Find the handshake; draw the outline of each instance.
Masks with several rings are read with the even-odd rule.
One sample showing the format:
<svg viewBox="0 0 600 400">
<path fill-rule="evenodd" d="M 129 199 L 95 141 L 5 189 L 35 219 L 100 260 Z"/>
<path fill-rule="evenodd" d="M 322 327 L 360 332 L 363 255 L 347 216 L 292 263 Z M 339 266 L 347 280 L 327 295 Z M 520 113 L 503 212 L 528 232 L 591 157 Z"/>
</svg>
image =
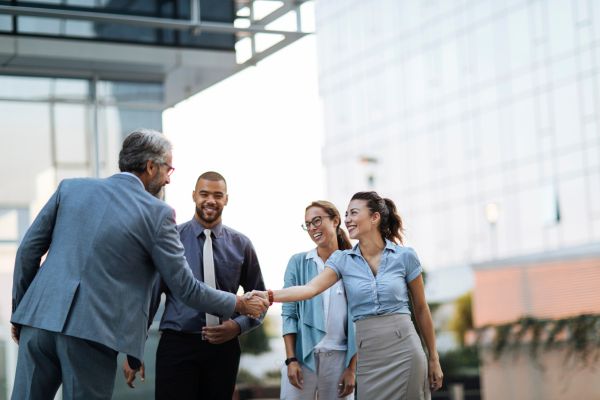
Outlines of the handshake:
<svg viewBox="0 0 600 400">
<path fill-rule="evenodd" d="M 254 290 L 246 293 L 242 296 L 237 296 L 237 299 L 235 303 L 235 311 L 240 314 L 245 315 L 251 318 L 257 319 L 266 313 L 270 305 L 268 292 L 258 290 Z"/>
<path fill-rule="evenodd" d="M 267 291 L 262 291 L 255 290 L 246 293 L 242 296 L 237 296 L 235 310 L 240 314 L 245 315 L 251 318 L 257 319 L 265 314 L 270 304 Z"/>
</svg>

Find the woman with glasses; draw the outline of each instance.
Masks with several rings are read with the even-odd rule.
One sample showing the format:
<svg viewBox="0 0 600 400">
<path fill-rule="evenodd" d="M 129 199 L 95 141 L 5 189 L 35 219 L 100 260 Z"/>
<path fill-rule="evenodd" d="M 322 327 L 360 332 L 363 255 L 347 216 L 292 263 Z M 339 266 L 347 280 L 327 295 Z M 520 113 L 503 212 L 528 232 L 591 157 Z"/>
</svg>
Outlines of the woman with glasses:
<svg viewBox="0 0 600 400">
<path fill-rule="evenodd" d="M 323 272 L 309 282 L 280 290 L 263 292 L 271 302 L 290 302 L 310 299 L 328 289 L 342 278 L 352 315 L 356 325 L 356 341 L 358 350 L 357 381 L 357 391 L 359 400 L 418 399 L 430 399 L 430 390 L 438 390 L 442 385 L 443 376 L 436 347 L 432 318 L 425 297 L 421 266 L 416 254 L 411 248 L 401 246 L 403 239 L 402 221 L 396 210 L 395 204 L 389 199 L 382 198 L 375 192 L 358 192 L 352 198 L 347 209 L 345 223 L 351 238 L 360 241 L 352 249 L 334 252 L 326 262 Z M 410 318 L 409 294 L 411 298 L 416 320 L 428 351 L 426 355 Z"/>
<path fill-rule="evenodd" d="M 348 315 L 348 306 L 343 285 L 339 281 L 320 295 L 304 301 L 284 303 L 282 307 L 284 341 L 286 349 L 286 360 L 282 372 L 281 399 L 292 400 L 307 399 L 314 400 L 316 394 L 320 400 L 347 398 L 354 392 L 355 380 L 356 353 L 353 321 Z M 305 209 L 305 222 L 302 226 L 316 245 L 315 249 L 292 256 L 288 264 L 285 275 L 285 287 L 304 285 L 324 270 L 324 263 L 336 250 L 352 248 L 347 235 L 341 228 L 341 218 L 337 209 L 332 203 L 325 201 L 314 201 Z"/>
</svg>

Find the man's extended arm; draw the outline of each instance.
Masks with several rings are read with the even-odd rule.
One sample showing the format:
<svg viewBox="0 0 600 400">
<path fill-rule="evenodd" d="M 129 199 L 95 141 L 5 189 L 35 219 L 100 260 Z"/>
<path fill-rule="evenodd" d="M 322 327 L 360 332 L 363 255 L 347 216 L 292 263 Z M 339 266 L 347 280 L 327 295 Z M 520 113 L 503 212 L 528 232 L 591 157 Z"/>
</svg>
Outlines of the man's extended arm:
<svg viewBox="0 0 600 400">
<path fill-rule="evenodd" d="M 249 315 L 256 317 L 265 312 L 268 307 L 268 301 L 261 297 L 245 298 L 211 288 L 195 278 L 185 259 L 183 246 L 180 241 L 172 211 L 167 209 L 155 236 L 151 255 L 155 265 L 166 285 L 174 296 L 190 307 L 229 319 L 235 310 L 241 314 Z"/>
</svg>

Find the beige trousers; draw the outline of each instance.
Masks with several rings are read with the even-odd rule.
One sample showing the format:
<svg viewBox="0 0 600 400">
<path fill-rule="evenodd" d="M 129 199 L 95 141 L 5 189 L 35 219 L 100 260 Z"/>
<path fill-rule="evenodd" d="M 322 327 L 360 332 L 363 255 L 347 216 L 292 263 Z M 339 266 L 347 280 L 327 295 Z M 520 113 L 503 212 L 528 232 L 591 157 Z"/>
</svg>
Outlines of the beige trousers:
<svg viewBox="0 0 600 400">
<path fill-rule="evenodd" d="M 427 359 L 418 336 L 409 315 L 403 314 L 393 314 L 362 319 L 356 322 L 356 337 L 358 352 L 357 379 L 357 392 L 359 400 L 429 400 L 431 396 L 427 376 Z"/>
</svg>

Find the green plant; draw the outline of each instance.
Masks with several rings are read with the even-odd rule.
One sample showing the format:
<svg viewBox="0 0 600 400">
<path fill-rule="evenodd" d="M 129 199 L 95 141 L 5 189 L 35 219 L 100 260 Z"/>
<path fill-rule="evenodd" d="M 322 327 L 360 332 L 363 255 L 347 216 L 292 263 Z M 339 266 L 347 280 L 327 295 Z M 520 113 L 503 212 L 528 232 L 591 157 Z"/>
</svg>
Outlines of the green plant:
<svg viewBox="0 0 600 400">
<path fill-rule="evenodd" d="M 481 336 L 489 329 L 494 329 L 495 333 L 492 347 L 495 358 L 499 358 L 506 350 L 515 348 L 521 345 L 529 345 L 530 349 L 529 353 L 532 358 L 536 359 L 541 345 L 547 350 L 562 348 L 566 348 L 568 357 L 576 356 L 582 363 L 587 363 L 593 354 L 596 360 L 600 355 L 600 315 L 584 314 L 555 320 L 526 316 L 510 323 L 494 326 L 488 326 L 477 329 L 478 336 L 477 342 L 482 343 Z"/>
<path fill-rule="evenodd" d="M 269 379 L 280 380 L 281 378 L 281 370 L 279 369 L 275 369 L 273 370 L 267 371 L 265 374 L 265 378 Z"/>
<path fill-rule="evenodd" d="M 464 345 L 464 340 L 466 332 L 473 329 L 472 306 L 472 293 L 470 292 L 461 296 L 454 301 L 455 309 L 452 318 L 449 323 L 449 327 L 462 347 Z"/>
<path fill-rule="evenodd" d="M 478 349 L 474 346 L 466 346 L 440 353 L 440 364 L 441 364 L 446 378 L 455 378 L 461 376 L 478 375 L 479 361 Z"/>
<path fill-rule="evenodd" d="M 266 325 L 268 320 L 266 317 L 265 320 L 261 325 L 249 332 L 245 334 L 240 336 L 240 344 L 242 353 L 246 353 L 253 354 L 257 355 L 269 351 L 270 347 L 267 333 L 265 323 Z"/>
<path fill-rule="evenodd" d="M 261 383 L 261 380 L 249 371 L 243 368 L 239 368 L 237 379 L 236 383 L 239 384 L 256 385 Z"/>
</svg>

